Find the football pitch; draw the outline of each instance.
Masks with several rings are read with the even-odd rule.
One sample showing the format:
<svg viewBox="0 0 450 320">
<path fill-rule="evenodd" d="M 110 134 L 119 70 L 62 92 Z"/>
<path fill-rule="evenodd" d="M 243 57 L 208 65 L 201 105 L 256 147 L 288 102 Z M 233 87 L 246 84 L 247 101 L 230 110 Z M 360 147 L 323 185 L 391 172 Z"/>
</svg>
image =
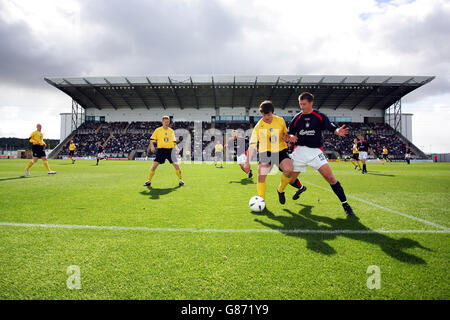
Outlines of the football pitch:
<svg viewBox="0 0 450 320">
<path fill-rule="evenodd" d="M 280 172 L 267 177 L 267 211 L 253 214 L 248 207 L 248 200 L 256 194 L 256 176 L 248 180 L 237 164 L 226 164 L 221 169 L 209 164 L 180 164 L 186 187 L 179 187 L 174 168 L 167 163 L 158 167 L 150 188 L 144 187 L 151 161 L 101 161 L 99 167 L 92 161 L 49 160 L 49 164 L 57 175 L 47 175 L 41 160 L 31 168 L 31 177 L 25 177 L 24 170 L 29 160 L 0 160 L 0 299 L 332 299 L 450 299 L 450 280 L 448 270 L 450 258 L 450 163 L 416 163 L 368 164 L 369 175 L 362 175 L 348 163 L 331 163 L 332 169 L 344 188 L 350 203 L 359 219 L 347 218 L 337 198 L 320 174 L 311 168 L 299 178 L 309 189 L 295 202 L 291 198 L 295 189 L 288 185 L 286 189 L 287 204 L 279 205 L 276 188 L 280 180 Z M 77 276 L 77 287 L 71 287 L 73 275 Z"/>
</svg>

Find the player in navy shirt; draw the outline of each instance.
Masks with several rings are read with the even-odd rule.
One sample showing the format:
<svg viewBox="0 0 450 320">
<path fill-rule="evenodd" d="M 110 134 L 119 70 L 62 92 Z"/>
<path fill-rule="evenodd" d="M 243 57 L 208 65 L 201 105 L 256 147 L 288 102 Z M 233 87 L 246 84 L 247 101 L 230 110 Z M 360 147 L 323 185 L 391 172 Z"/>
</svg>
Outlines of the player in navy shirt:
<svg viewBox="0 0 450 320">
<path fill-rule="evenodd" d="M 366 161 L 368 157 L 368 154 L 370 147 L 369 143 L 366 141 L 363 135 L 360 135 L 359 138 L 359 142 L 357 143 L 357 147 L 359 151 L 359 160 L 361 160 L 363 164 L 362 174 L 368 173 L 367 172 Z"/>
<path fill-rule="evenodd" d="M 103 144 L 102 146 L 101 142 L 98 142 L 97 145 L 96 151 L 97 155 L 97 159 L 95 160 L 97 160 L 96 164 L 98 167 L 99 161 L 100 159 L 104 159 L 105 158 Z"/>
<path fill-rule="evenodd" d="M 305 172 L 308 165 L 319 171 L 331 187 L 334 192 L 340 200 L 345 211 L 348 216 L 353 216 L 354 212 L 348 203 L 343 189 L 340 183 L 334 176 L 322 149 L 323 141 L 322 131 L 327 130 L 333 132 L 337 135 L 343 137 L 348 134 L 348 129 L 344 125 L 339 128 L 333 123 L 328 118 L 325 114 L 313 109 L 314 97 L 310 92 L 305 92 L 299 95 L 299 102 L 302 112 L 296 114 L 290 123 L 288 131 L 289 136 L 289 141 L 295 143 L 294 151 L 292 153 L 292 157 L 294 170 L 293 179 L 297 177 L 300 172 Z"/>
</svg>

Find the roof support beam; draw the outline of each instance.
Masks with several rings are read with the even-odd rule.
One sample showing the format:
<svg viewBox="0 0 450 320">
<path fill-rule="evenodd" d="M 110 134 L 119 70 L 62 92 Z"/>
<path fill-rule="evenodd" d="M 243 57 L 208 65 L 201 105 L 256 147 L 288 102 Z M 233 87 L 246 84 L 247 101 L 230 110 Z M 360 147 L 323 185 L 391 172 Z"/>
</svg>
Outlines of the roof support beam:
<svg viewBox="0 0 450 320">
<path fill-rule="evenodd" d="M 168 78 L 170 85 L 171 88 L 173 93 L 174 93 L 178 102 L 180 109 L 184 109 L 183 108 L 180 97 L 179 96 L 169 76 Z"/>
<path fill-rule="evenodd" d="M 337 90 L 335 86 L 333 86 L 331 90 L 330 89 L 326 96 L 321 102 L 318 106 L 318 109 L 320 109 L 325 103 L 332 94 Z M 348 77 L 346 77 L 338 84 L 343 84 Z"/>
<path fill-rule="evenodd" d="M 193 83 L 192 77 L 190 77 L 191 88 L 193 89 L 196 105 L 197 109 L 201 108 L 200 107 L 198 98 L 195 87 Z"/>
<path fill-rule="evenodd" d="M 283 104 L 282 109 L 286 109 L 285 108 L 291 97 L 294 93 L 296 90 L 295 88 L 291 88 L 290 92 L 287 98 Z M 301 82 L 303 78 L 302 76 L 297 82 L 296 85 L 299 85 Z"/>
<path fill-rule="evenodd" d="M 212 79 L 212 88 L 213 92 L 214 104 L 214 108 L 217 109 L 217 103 L 216 96 L 215 85 L 213 76 L 211 77 Z"/>
<path fill-rule="evenodd" d="M 232 104 L 231 102 L 232 108 L 234 108 L 235 92 L 235 84 L 236 84 L 235 80 L 235 76 L 234 75 L 232 90 Z"/>
<path fill-rule="evenodd" d="M 154 91 L 158 98 L 160 102 L 162 107 L 165 109 L 166 109 L 166 106 L 160 94 L 153 85 L 148 77 L 146 77 L 147 82 L 148 82 L 152 89 Z"/>
<path fill-rule="evenodd" d="M 275 89 L 277 89 L 277 87 L 279 83 L 280 77 L 278 77 L 276 82 L 274 86 L 273 86 L 270 94 L 267 99 L 267 100 L 271 100 L 273 95 L 274 95 Z"/>
<path fill-rule="evenodd" d="M 82 78 L 90 87 L 94 89 L 95 92 L 99 94 L 116 110 L 118 109 L 116 105 L 107 97 L 91 83 L 87 80 L 84 78 Z"/>
<path fill-rule="evenodd" d="M 131 82 L 125 77 L 126 82 L 129 84 L 130 88 L 133 87 L 135 88 L 135 91 L 137 95 L 141 101 L 145 106 L 149 111 L 150 109 L 150 107 L 149 106 L 144 99 L 144 98 L 141 93 L 137 86 L 133 86 Z"/>
<path fill-rule="evenodd" d="M 379 88 L 378 86 L 374 88 L 365 95 L 360 98 L 352 107 L 351 109 L 352 111 L 363 101 Z M 370 77 L 366 77 L 361 84 L 366 84 L 366 83 Z M 391 77 L 386 80 L 387 81 L 392 78 Z"/>
<path fill-rule="evenodd" d="M 310 93 L 314 95 L 317 90 L 323 82 L 325 78 L 326 77 L 322 77 L 319 82 L 315 85 L 314 86 L 313 90 Z"/>
<path fill-rule="evenodd" d="M 105 82 L 109 85 L 109 87 L 113 88 L 114 92 L 125 102 L 132 111 L 133 109 L 133 108 L 129 102 L 124 96 L 120 90 L 116 90 L 113 84 L 112 84 L 105 78 L 104 77 Z"/>
<path fill-rule="evenodd" d="M 405 88 L 403 87 L 415 78 L 413 77 L 410 78 L 404 82 L 398 87 L 386 96 L 380 100 L 376 101 L 367 109 L 370 110 L 377 106 L 378 105 L 387 101 L 394 99 L 394 101 L 398 100 L 402 97 L 396 95 Z M 388 80 L 384 81 L 387 82 Z"/>
<path fill-rule="evenodd" d="M 353 94 L 356 92 L 352 89 L 353 90 L 349 90 L 351 91 L 341 99 L 339 101 L 334 108 L 334 110 L 336 110 L 340 107 L 341 107 L 344 102 Z"/>
<path fill-rule="evenodd" d="M 46 81 L 50 84 L 61 90 L 68 95 L 80 105 L 85 107 L 85 104 L 80 101 L 80 99 L 73 97 L 68 90 L 64 89 L 62 88 L 64 87 L 60 87 L 55 83 L 49 79 L 45 78 L 44 77 L 45 81 Z M 100 110 L 102 109 L 92 100 L 92 99 L 77 88 L 71 83 L 65 79 L 63 77 L 63 81 L 65 82 L 75 89 L 78 93 L 84 97 L 96 108 Z"/>
<path fill-rule="evenodd" d="M 252 105 L 254 97 L 254 96 L 256 89 L 257 82 L 257 78 L 256 76 L 255 81 L 253 87 L 252 94 L 251 92 L 251 97 L 249 102 L 248 109 L 250 109 Z"/>
</svg>

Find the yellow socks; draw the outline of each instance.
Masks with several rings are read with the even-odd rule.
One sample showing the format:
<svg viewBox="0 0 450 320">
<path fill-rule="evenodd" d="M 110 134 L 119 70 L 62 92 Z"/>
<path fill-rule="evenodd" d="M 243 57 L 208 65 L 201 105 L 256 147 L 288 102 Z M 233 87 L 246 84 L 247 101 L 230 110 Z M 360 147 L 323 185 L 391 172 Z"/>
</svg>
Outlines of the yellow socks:
<svg viewBox="0 0 450 320">
<path fill-rule="evenodd" d="M 46 167 L 47 171 L 51 171 L 48 164 L 47 160 L 43 160 L 44 166 Z"/>
<path fill-rule="evenodd" d="M 182 180 L 181 171 L 182 170 L 176 170 L 176 173 L 180 181 Z"/>
<path fill-rule="evenodd" d="M 27 170 L 29 170 L 34 163 L 32 162 L 34 161 L 30 161 L 26 169 Z"/>
<path fill-rule="evenodd" d="M 258 182 L 257 185 L 257 191 L 258 195 L 262 197 L 265 201 L 266 187 L 266 182 Z"/>
<path fill-rule="evenodd" d="M 148 181 L 151 182 L 153 175 L 154 177 L 155 171 L 150 170 L 149 175 Z"/>
<path fill-rule="evenodd" d="M 281 181 L 279 186 L 278 188 L 278 192 L 282 193 L 283 192 L 284 192 L 285 187 L 288 185 L 291 179 L 290 177 L 287 177 L 284 175 L 281 176 Z"/>
</svg>

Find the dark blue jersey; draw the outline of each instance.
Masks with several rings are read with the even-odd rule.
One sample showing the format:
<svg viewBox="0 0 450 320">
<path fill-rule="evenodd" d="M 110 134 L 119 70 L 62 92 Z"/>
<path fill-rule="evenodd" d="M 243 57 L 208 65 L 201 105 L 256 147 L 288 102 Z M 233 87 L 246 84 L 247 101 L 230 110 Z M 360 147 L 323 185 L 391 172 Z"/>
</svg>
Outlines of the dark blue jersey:
<svg viewBox="0 0 450 320">
<path fill-rule="evenodd" d="M 370 147 L 368 142 L 365 139 L 364 141 L 360 141 L 357 143 L 357 147 L 360 152 L 363 151 L 363 152 L 367 152 L 369 151 L 369 147 Z"/>
<path fill-rule="evenodd" d="M 319 111 L 314 110 L 309 114 L 305 114 L 302 112 L 295 115 L 291 121 L 289 126 L 288 133 L 297 136 L 298 140 L 296 145 L 305 146 L 312 148 L 320 148 L 323 144 L 323 140 L 322 131 L 327 130 L 333 132 L 337 129 L 337 126 L 329 120 L 327 116 Z"/>
</svg>

